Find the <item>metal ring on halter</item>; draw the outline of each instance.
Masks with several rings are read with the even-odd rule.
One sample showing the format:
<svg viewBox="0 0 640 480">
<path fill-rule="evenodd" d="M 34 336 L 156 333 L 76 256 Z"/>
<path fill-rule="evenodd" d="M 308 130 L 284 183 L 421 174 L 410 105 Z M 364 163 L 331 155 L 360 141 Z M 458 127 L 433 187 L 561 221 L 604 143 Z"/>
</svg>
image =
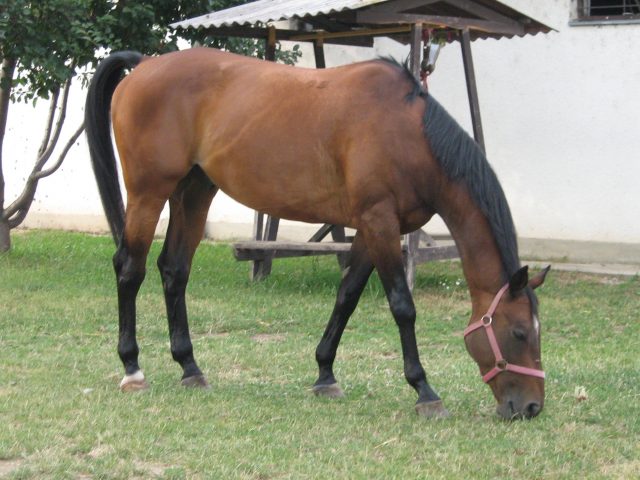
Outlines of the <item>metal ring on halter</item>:
<svg viewBox="0 0 640 480">
<path fill-rule="evenodd" d="M 492 316 L 486 315 L 484 315 L 481 319 L 481 321 L 484 327 L 487 327 L 491 325 L 492 323 Z M 485 320 L 486 319 L 488 320 Z"/>
<path fill-rule="evenodd" d="M 508 362 L 504 359 L 497 361 L 495 365 L 498 369 L 503 370 L 503 371 L 507 369 Z"/>
</svg>

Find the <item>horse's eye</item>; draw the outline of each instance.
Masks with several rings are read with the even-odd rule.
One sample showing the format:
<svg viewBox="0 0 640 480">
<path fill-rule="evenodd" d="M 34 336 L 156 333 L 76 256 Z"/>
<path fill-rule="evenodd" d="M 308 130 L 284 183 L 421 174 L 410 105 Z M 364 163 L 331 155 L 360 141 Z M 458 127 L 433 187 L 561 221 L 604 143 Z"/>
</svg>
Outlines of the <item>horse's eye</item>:
<svg viewBox="0 0 640 480">
<path fill-rule="evenodd" d="M 522 341 L 526 341 L 527 339 L 527 333 L 524 329 L 517 328 L 512 331 L 513 336 L 517 339 Z"/>
</svg>

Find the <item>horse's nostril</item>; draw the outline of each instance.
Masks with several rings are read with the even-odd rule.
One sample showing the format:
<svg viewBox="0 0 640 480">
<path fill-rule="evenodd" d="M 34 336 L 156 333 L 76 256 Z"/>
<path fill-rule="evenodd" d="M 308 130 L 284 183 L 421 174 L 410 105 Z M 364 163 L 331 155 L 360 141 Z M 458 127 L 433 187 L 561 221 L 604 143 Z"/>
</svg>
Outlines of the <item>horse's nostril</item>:
<svg viewBox="0 0 640 480">
<path fill-rule="evenodd" d="M 541 410 L 541 406 L 539 403 L 535 402 L 530 402 L 526 407 L 525 412 L 526 416 L 530 418 L 534 417 L 539 414 Z"/>
</svg>

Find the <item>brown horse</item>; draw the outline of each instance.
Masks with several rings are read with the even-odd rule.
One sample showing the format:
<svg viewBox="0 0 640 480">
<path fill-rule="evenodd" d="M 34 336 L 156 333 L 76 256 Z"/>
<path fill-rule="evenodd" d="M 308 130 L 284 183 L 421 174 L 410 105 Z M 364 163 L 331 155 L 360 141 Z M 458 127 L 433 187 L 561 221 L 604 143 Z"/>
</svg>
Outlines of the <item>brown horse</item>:
<svg viewBox="0 0 640 480">
<path fill-rule="evenodd" d="M 294 68 L 208 49 L 194 49 L 148 58 L 134 52 L 115 52 L 100 64 L 91 84 L 86 105 L 86 125 L 93 166 L 106 214 L 118 249 L 114 257 L 119 303 L 119 354 L 126 371 L 120 389 L 133 390 L 148 386 L 139 367 L 135 330 L 137 293 L 145 275 L 145 262 L 162 208 L 169 200 L 170 220 L 164 247 L 158 261 L 165 293 L 173 358 L 183 367 L 182 385 L 208 385 L 195 361 L 188 329 L 185 294 L 193 254 L 202 237 L 209 206 L 218 189 L 256 210 L 287 219 L 347 226 L 358 230 L 330 321 L 315 353 L 320 372 L 313 391 L 324 396 L 341 396 L 332 368 L 340 338 L 373 269 L 377 269 L 400 333 L 406 381 L 418 392 L 416 410 L 424 416 L 442 416 L 448 413 L 428 383 L 416 346 L 414 304 L 405 278 L 400 236 L 424 225 L 436 212 L 444 219 L 457 243 L 472 301 L 472 323 L 482 317 L 487 335 L 474 331 L 465 335 L 467 348 L 481 370 L 498 402 L 498 413 L 506 418 L 534 417 L 542 410 L 545 384 L 540 369 L 540 334 L 533 289 L 543 283 L 546 270 L 529 280 L 526 267 L 520 267 L 513 224 L 503 191 L 480 149 L 403 66 L 384 59 L 324 70 Z M 128 195 L 125 215 L 110 134 L 110 113 Z M 136 68 L 122 80 L 124 70 Z"/>
</svg>

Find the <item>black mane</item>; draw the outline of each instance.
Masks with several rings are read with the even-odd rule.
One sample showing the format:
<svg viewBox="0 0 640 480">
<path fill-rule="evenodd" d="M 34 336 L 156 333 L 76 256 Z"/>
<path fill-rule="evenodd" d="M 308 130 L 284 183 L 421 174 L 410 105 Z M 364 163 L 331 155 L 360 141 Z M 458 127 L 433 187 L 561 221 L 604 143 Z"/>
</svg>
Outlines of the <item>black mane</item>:
<svg viewBox="0 0 640 480">
<path fill-rule="evenodd" d="M 479 146 L 434 98 L 423 89 L 417 78 L 410 72 L 406 61 L 403 65 L 391 58 L 380 58 L 379 60 L 393 65 L 404 72 L 412 87 L 406 98 L 410 102 L 419 97 L 424 98 L 426 103 L 423 125 L 425 135 L 437 160 L 446 174 L 451 180 L 465 184 L 473 200 L 487 218 L 500 253 L 505 274 L 505 283 L 520 267 L 516 233 L 509 207 L 501 185 Z"/>
</svg>

